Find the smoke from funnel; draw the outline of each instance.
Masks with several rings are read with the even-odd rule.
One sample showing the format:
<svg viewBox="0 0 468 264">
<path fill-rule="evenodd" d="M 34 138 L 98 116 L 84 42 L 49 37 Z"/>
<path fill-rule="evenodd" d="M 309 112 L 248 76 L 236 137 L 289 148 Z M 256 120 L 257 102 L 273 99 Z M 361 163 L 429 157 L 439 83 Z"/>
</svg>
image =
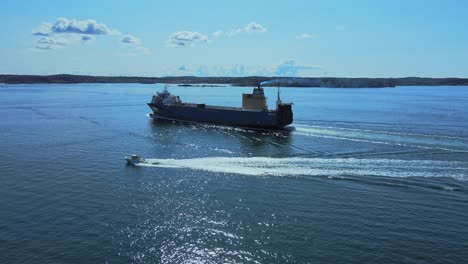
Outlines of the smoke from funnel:
<svg viewBox="0 0 468 264">
<path fill-rule="evenodd" d="M 275 85 L 280 84 L 280 80 L 278 79 L 274 79 L 272 80 L 264 81 L 260 83 L 261 86 L 268 85 Z"/>
<path fill-rule="evenodd" d="M 274 86 L 279 85 L 286 86 L 284 85 L 298 84 L 302 84 L 306 83 L 307 80 L 303 78 L 297 78 L 291 77 L 289 78 L 274 79 L 272 80 L 264 81 L 259 84 L 262 86 L 269 85 Z"/>
</svg>

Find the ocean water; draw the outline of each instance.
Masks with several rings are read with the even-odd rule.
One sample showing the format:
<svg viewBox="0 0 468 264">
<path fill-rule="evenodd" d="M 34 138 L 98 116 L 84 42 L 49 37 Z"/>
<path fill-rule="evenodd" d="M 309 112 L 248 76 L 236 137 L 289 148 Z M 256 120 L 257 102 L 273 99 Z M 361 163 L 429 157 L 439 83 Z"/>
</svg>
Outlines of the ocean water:
<svg viewBox="0 0 468 264">
<path fill-rule="evenodd" d="M 294 123 L 283 131 L 264 131 L 208 125 L 153 122 L 148 116 L 149 109 L 145 104 L 162 85 L 118 84 L 84 84 L 80 85 L 8 85 L 0 89 L 0 263 L 465 263 L 468 258 L 468 87 L 404 87 L 380 89 L 283 88 L 283 101 L 293 101 Z M 241 94 L 252 88 L 228 87 L 214 88 L 174 87 L 170 89 L 184 101 L 236 106 L 241 105 Z M 126 166 L 122 157 L 133 153 L 142 154 L 149 162 L 136 167 Z M 276 89 L 266 88 L 270 105 L 274 104 Z"/>
</svg>

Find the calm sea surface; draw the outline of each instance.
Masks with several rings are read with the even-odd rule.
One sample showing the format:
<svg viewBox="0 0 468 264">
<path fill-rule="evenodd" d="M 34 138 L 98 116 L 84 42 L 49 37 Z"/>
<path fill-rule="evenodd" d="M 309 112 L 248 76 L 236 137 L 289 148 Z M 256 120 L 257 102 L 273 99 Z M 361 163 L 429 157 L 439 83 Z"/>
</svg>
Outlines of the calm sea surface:
<svg viewBox="0 0 468 264">
<path fill-rule="evenodd" d="M 146 104 L 155 92 L 163 88 L 159 85 L 119 84 L 115 85 L 87 84 L 83 85 L 16 85 L 0 87 L 0 263 L 9 263 L 329 263 L 465 263 L 468 259 L 468 87 L 403 87 L 383 89 L 322 89 L 286 88 L 282 90 L 283 101 L 294 101 L 294 124 L 284 131 L 266 132 L 218 126 L 153 122 L 147 115 L 150 111 Z M 174 87 L 170 89 L 184 101 L 223 105 L 240 106 L 242 92 L 250 92 L 251 88 L 226 87 L 220 88 Z M 122 157 L 133 153 L 141 154 L 155 164 L 136 167 L 126 166 Z M 270 106 L 275 103 L 275 88 L 267 88 Z"/>
</svg>

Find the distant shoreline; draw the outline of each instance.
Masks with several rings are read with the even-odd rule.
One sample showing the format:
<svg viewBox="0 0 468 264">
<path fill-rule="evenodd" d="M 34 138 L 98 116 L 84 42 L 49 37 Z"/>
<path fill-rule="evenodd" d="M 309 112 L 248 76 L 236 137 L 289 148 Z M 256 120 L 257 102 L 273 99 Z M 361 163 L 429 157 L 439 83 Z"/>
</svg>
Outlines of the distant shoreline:
<svg viewBox="0 0 468 264">
<path fill-rule="evenodd" d="M 380 88 L 402 86 L 468 86 L 468 78 L 433 78 L 415 77 L 393 78 L 353 78 L 331 77 L 268 77 L 260 76 L 238 77 L 198 77 L 192 76 L 170 77 L 139 77 L 117 76 L 95 76 L 77 75 L 62 74 L 58 75 L 0 75 L 0 83 L 9 84 L 66 84 L 89 83 L 134 83 L 149 84 L 158 83 L 179 84 L 182 86 L 199 86 L 203 87 L 210 86 L 217 86 L 220 84 L 226 84 L 234 86 L 256 86 L 261 82 L 276 79 L 282 86 L 295 87 L 318 87 L 341 88 Z"/>
</svg>

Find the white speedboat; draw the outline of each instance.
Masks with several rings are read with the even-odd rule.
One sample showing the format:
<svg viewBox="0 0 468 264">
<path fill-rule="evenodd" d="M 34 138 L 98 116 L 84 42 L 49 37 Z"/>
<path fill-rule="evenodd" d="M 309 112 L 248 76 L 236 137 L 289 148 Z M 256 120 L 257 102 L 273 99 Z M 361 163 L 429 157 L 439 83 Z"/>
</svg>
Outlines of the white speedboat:
<svg viewBox="0 0 468 264">
<path fill-rule="evenodd" d="M 124 157 L 127 162 L 127 164 L 131 165 L 135 165 L 140 163 L 144 163 L 145 161 L 145 159 L 138 155 L 134 154 L 130 155 L 132 156 L 126 156 Z"/>
</svg>

